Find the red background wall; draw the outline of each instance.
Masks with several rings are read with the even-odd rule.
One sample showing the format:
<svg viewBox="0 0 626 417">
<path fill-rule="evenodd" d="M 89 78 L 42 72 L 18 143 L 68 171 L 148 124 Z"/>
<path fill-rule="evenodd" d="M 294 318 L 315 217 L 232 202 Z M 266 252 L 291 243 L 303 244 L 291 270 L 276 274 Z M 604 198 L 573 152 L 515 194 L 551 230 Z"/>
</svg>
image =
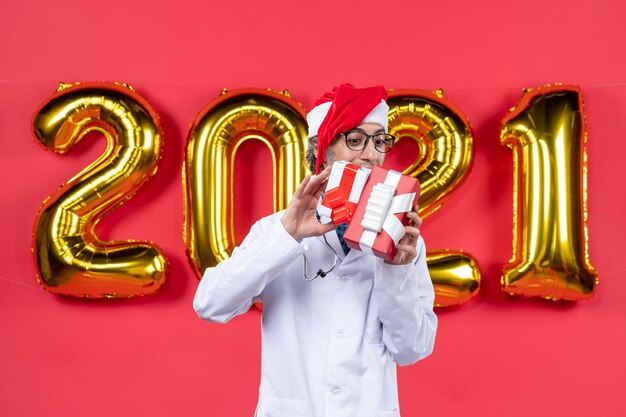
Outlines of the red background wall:
<svg viewBox="0 0 626 417">
<path fill-rule="evenodd" d="M 0 174 L 2 202 L 0 208 L 0 414 L 8 416 L 204 415 L 251 416 L 256 402 L 260 354 L 259 311 L 253 311 L 224 326 L 200 322 L 190 306 L 197 282 L 187 263 L 182 237 L 183 204 L 180 174 L 188 126 L 198 112 L 224 88 L 256 87 L 286 89 L 307 108 L 325 90 L 345 80 L 360 86 L 382 83 L 389 88 L 439 88 L 466 113 L 474 126 L 476 151 L 473 169 L 466 182 L 439 212 L 426 219 L 422 231 L 429 248 L 463 248 L 478 258 L 484 277 L 478 297 L 464 306 L 439 310 L 440 328 L 433 357 L 399 372 L 402 416 L 470 416 L 625 415 L 626 406 L 622 390 L 626 368 L 626 311 L 623 306 L 626 284 L 623 160 L 625 156 L 626 108 L 625 3 L 620 1 L 544 0 L 493 2 L 483 0 L 428 3 L 409 2 L 323 1 L 312 3 L 281 1 L 216 3 L 184 0 L 162 4 L 113 0 L 106 2 L 6 2 L 0 15 Z M 63 156 L 43 152 L 30 133 L 31 114 L 56 88 L 57 82 L 94 81 L 128 82 L 158 110 L 165 132 L 165 150 L 158 174 L 136 197 L 102 221 L 98 232 L 103 239 L 151 239 L 165 249 L 171 265 L 171 275 L 160 294 L 127 300 L 89 301 L 52 296 L 39 288 L 29 248 L 35 215 L 43 199 L 105 150 L 104 139 L 94 136 Z M 499 121 L 527 88 L 554 82 L 577 84 L 583 89 L 588 124 L 590 257 L 601 276 L 596 295 L 590 301 L 559 303 L 509 297 L 499 289 L 500 270 L 512 252 L 512 153 L 499 144 Z M 237 229 L 244 229 L 265 210 L 263 202 L 247 216 L 238 217 Z"/>
</svg>

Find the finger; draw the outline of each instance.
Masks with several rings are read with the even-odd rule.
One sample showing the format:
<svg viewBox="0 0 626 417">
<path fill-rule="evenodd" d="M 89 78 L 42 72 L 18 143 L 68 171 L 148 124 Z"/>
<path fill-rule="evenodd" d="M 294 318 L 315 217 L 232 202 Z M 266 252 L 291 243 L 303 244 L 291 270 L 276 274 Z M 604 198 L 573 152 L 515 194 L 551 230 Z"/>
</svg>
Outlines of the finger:
<svg viewBox="0 0 626 417">
<path fill-rule="evenodd" d="M 318 184 L 317 185 L 314 189 L 314 192 L 315 194 L 323 192 L 326 188 L 328 183 L 328 178 L 326 178 Z"/>
<path fill-rule="evenodd" d="M 315 200 L 319 200 L 319 199 L 321 195 L 324 191 L 324 187 L 320 187 L 314 194 L 314 196 Z"/>
<path fill-rule="evenodd" d="M 405 226 L 405 232 L 406 232 L 402 243 L 406 243 L 407 240 L 411 242 L 414 246 L 415 245 L 420 235 L 421 234 L 419 229 L 415 227 L 409 226 Z"/>
<path fill-rule="evenodd" d="M 305 236 L 320 236 L 326 233 L 336 229 L 337 225 L 331 222 L 332 223 L 323 224 L 317 223 L 313 228 L 309 229 L 311 232 Z"/>
<path fill-rule="evenodd" d="M 331 223 L 321 224 L 320 225 L 320 230 L 323 232 L 320 234 L 324 234 L 337 228 L 337 226 L 335 223 L 329 222 Z"/>
<path fill-rule="evenodd" d="M 402 238 L 398 243 L 396 247 L 397 247 L 399 251 L 401 250 L 405 251 L 409 248 L 411 248 L 411 252 L 415 252 L 416 254 L 416 249 L 418 238 L 420 234 L 419 229 L 409 226 L 405 226 L 405 234 Z M 407 258 L 410 260 L 411 258 Z"/>
<path fill-rule="evenodd" d="M 409 220 L 409 225 L 414 225 L 416 220 L 416 214 L 413 212 L 408 212 L 407 215 L 406 215 Z"/>
<path fill-rule="evenodd" d="M 413 208 L 413 212 L 416 214 L 419 219 L 419 223 L 417 227 L 419 227 L 421 225 L 422 221 L 421 217 L 419 215 L 419 206 L 417 203 Z"/>
<path fill-rule="evenodd" d="M 422 222 L 422 220 L 420 216 L 415 212 L 409 212 L 408 211 L 407 216 L 410 220 L 410 223 L 411 225 L 419 228 L 421 226 Z"/>
<path fill-rule="evenodd" d="M 312 177 L 311 178 L 304 190 L 304 194 L 315 194 L 319 190 L 324 188 L 328 179 L 330 173 L 330 169 L 326 169 L 319 174 Z"/>
<path fill-rule="evenodd" d="M 422 218 L 418 215 L 416 215 L 416 218 L 414 222 L 415 227 L 420 228 L 422 224 Z"/>
<path fill-rule="evenodd" d="M 398 253 L 399 256 L 398 260 L 402 260 L 405 264 L 409 262 L 416 257 L 417 253 L 415 246 L 403 244 L 399 244 L 397 245 Z"/>
<path fill-rule="evenodd" d="M 294 197 L 299 196 L 301 196 L 311 179 L 311 177 L 310 175 L 306 175 L 302 182 L 297 186 L 294 195 Z"/>
</svg>

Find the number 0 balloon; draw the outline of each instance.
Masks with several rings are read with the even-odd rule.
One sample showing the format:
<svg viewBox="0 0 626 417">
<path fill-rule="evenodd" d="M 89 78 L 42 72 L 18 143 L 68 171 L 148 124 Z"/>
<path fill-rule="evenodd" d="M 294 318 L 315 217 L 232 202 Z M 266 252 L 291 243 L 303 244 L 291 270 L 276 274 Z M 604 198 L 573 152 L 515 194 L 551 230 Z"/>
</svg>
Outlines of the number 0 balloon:
<svg viewBox="0 0 626 417">
<path fill-rule="evenodd" d="M 230 91 L 225 91 L 200 112 L 192 124 L 188 138 L 183 175 L 185 194 L 185 216 L 184 235 L 189 261 L 197 276 L 201 276 L 204 270 L 229 257 L 235 247 L 233 213 L 233 188 L 234 162 L 239 146 L 247 140 L 259 140 L 269 147 L 273 163 L 274 211 L 285 209 L 297 186 L 305 177 L 304 160 L 304 147 L 307 132 L 304 109 L 285 92 L 281 93 L 257 88 Z"/>
</svg>

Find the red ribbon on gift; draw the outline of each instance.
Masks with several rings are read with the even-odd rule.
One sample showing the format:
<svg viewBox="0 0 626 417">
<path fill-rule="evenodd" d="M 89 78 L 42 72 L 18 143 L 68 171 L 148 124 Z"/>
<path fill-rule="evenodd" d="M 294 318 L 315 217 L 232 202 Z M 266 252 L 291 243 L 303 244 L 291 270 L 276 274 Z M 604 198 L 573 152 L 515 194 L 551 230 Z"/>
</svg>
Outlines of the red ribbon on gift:
<svg viewBox="0 0 626 417">
<path fill-rule="evenodd" d="M 341 178 L 339 186 L 325 192 L 322 202 L 323 205 L 332 209 L 331 218 L 335 224 L 339 224 L 349 222 L 356 208 L 357 204 L 348 200 L 350 195 L 357 171 L 360 167 L 353 164 L 346 164 L 343 170 L 343 174 Z"/>
</svg>

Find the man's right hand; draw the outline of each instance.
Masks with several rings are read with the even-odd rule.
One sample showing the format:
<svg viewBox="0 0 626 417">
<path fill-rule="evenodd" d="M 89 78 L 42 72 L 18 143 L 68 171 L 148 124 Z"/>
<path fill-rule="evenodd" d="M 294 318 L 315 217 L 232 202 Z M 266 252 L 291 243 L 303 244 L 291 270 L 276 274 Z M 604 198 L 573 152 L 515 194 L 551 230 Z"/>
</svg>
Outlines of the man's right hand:
<svg viewBox="0 0 626 417">
<path fill-rule="evenodd" d="M 314 176 L 306 176 L 304 180 L 298 186 L 281 220 L 286 231 L 295 239 L 299 241 L 304 238 L 314 236 L 320 236 L 329 231 L 334 230 L 337 226 L 333 223 L 321 224 L 316 217 L 316 212 L 318 201 L 325 188 L 330 172 L 330 165 L 319 174 Z"/>
</svg>

